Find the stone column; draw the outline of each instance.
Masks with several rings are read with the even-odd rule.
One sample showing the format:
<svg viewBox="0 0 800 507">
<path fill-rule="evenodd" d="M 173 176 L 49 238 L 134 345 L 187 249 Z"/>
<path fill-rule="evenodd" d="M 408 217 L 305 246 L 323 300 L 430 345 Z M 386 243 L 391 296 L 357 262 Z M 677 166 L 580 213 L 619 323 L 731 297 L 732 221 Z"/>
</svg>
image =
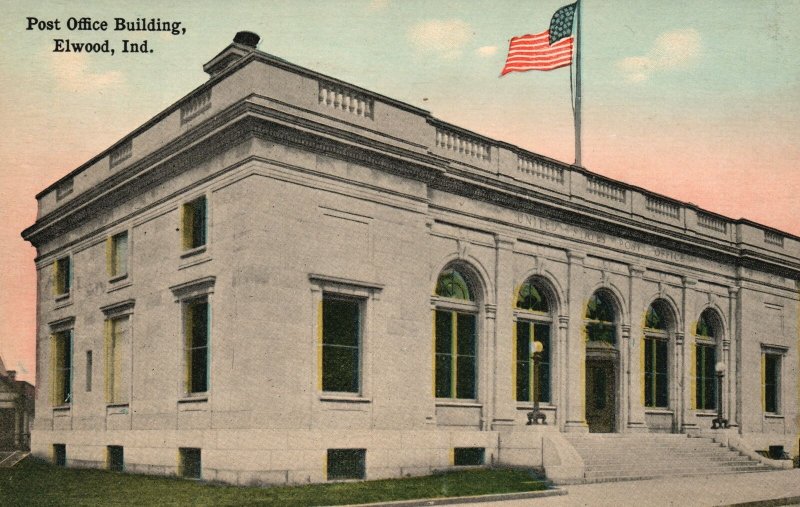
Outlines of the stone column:
<svg viewBox="0 0 800 507">
<path fill-rule="evenodd" d="M 569 320 L 566 344 L 566 366 L 565 377 L 567 388 L 565 431 L 578 432 L 588 432 L 588 426 L 585 420 L 585 385 L 586 347 L 583 328 L 583 314 L 584 301 L 589 296 L 585 294 L 584 273 L 585 252 L 568 251 L 569 269 L 567 295 L 568 293 L 568 312 Z"/>
<path fill-rule="evenodd" d="M 621 366 L 624 370 L 627 383 L 627 392 L 622 393 L 627 411 L 624 418 L 627 422 L 626 430 L 632 432 L 647 432 L 647 427 L 643 403 L 641 399 L 642 387 L 642 374 L 641 356 L 642 338 L 640 312 L 644 311 L 644 284 L 643 275 L 646 269 L 642 266 L 629 265 L 629 276 L 629 312 L 631 325 L 622 327 L 622 342 L 620 350 L 625 352 Z"/>
<path fill-rule="evenodd" d="M 513 333 L 513 313 L 515 288 L 513 254 L 515 238 L 497 234 L 495 238 L 495 283 L 496 319 L 493 319 L 494 328 L 493 341 L 493 355 L 491 372 L 492 397 L 491 401 L 493 408 L 491 415 L 491 423 L 493 430 L 513 426 L 516 414 L 516 405 L 514 397 L 514 387 L 512 383 Z"/>
<path fill-rule="evenodd" d="M 692 394 L 691 363 L 692 357 L 691 348 L 695 346 L 693 338 L 694 332 L 691 326 L 699 316 L 693 315 L 696 294 L 694 289 L 698 280 L 684 276 L 682 280 L 683 284 L 682 291 L 682 306 L 681 310 L 683 317 L 683 332 L 684 338 L 682 344 L 682 367 L 681 378 L 682 392 L 680 410 L 679 431 L 684 432 L 688 429 L 694 429 L 698 427 L 690 411 L 695 407 L 691 407 Z"/>
<path fill-rule="evenodd" d="M 730 426 L 738 428 L 740 417 L 738 410 L 739 403 L 738 402 L 739 391 L 738 380 L 739 379 L 737 354 L 739 339 L 738 333 L 740 312 L 738 303 L 739 287 L 728 287 L 729 299 L 729 331 L 723 342 L 723 353 L 727 366 L 725 381 L 726 402 L 724 408 Z M 732 341 L 734 346 L 730 347 Z"/>
</svg>

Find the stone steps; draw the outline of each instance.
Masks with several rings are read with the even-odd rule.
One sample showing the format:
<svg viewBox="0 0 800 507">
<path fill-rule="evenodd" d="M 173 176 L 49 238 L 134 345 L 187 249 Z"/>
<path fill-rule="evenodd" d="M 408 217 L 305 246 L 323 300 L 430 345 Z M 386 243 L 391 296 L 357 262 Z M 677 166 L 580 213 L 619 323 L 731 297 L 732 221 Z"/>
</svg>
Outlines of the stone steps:
<svg viewBox="0 0 800 507">
<path fill-rule="evenodd" d="M 653 479 L 663 477 L 685 477 L 700 476 L 719 475 L 735 473 L 761 472 L 774 470 L 766 465 L 758 465 L 751 467 L 738 467 L 730 469 L 720 470 L 706 470 L 688 471 L 677 473 L 673 471 L 665 472 L 644 472 L 640 471 L 632 474 L 622 474 L 618 473 L 608 474 L 587 473 L 586 476 L 582 482 L 587 483 L 624 481 Z"/>
<path fill-rule="evenodd" d="M 645 479 L 661 477 L 691 476 L 763 471 L 773 469 L 706 438 L 690 438 L 685 435 L 645 434 L 568 434 L 564 435 L 582 458 L 585 466 L 584 482 L 600 482 Z"/>
<path fill-rule="evenodd" d="M 640 469 L 644 467 L 657 468 L 677 468 L 681 467 L 689 469 L 696 468 L 702 468 L 706 469 L 742 465 L 759 464 L 747 458 L 739 456 L 728 460 L 707 461 L 689 460 L 679 460 L 667 459 L 656 461 L 628 461 L 610 462 L 606 461 L 600 462 L 594 461 L 586 465 L 586 470 L 618 470 L 626 468 Z M 703 465 L 697 465 L 700 461 Z"/>
</svg>

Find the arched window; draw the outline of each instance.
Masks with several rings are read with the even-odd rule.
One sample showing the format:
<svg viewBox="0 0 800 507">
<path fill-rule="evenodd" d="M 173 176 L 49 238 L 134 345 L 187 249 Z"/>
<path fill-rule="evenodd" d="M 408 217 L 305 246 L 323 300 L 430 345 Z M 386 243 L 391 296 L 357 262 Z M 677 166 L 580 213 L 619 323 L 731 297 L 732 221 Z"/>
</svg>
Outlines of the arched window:
<svg viewBox="0 0 800 507">
<path fill-rule="evenodd" d="M 436 295 L 448 298 L 474 301 L 474 295 L 470 289 L 465 277 L 456 269 L 451 267 L 442 271 L 437 282 Z"/>
<path fill-rule="evenodd" d="M 717 339 L 719 332 L 719 318 L 714 310 L 708 308 L 703 311 L 698 319 L 695 329 L 695 359 L 694 363 L 695 375 L 695 408 L 702 410 L 716 410 L 716 394 L 715 365 L 717 361 Z"/>
<path fill-rule="evenodd" d="M 519 288 L 516 301 L 515 347 L 516 401 L 533 402 L 534 385 L 533 380 L 535 374 L 536 382 L 535 386 L 540 402 L 551 402 L 551 334 L 552 316 L 550 312 L 551 305 L 548 299 L 547 292 L 537 281 L 530 279 Z M 543 347 L 535 373 L 532 365 L 531 356 L 534 341 L 542 342 Z"/>
<path fill-rule="evenodd" d="M 475 299 L 475 295 L 465 271 L 461 268 L 451 266 L 441 271 L 436 286 L 435 334 L 435 397 L 441 398 L 476 399 L 476 383 L 477 317 L 478 309 Z"/>
<path fill-rule="evenodd" d="M 615 344 L 616 340 L 615 309 L 610 297 L 605 291 L 597 291 L 589 299 L 585 316 L 586 322 L 586 333 L 587 341 L 605 342 Z"/>
<path fill-rule="evenodd" d="M 656 300 L 648 308 L 645 316 L 644 335 L 644 356 L 643 373 L 644 405 L 648 407 L 668 408 L 669 403 L 669 377 L 668 372 L 669 358 L 669 332 L 672 325 L 671 313 L 667 304 L 661 300 Z"/>
</svg>

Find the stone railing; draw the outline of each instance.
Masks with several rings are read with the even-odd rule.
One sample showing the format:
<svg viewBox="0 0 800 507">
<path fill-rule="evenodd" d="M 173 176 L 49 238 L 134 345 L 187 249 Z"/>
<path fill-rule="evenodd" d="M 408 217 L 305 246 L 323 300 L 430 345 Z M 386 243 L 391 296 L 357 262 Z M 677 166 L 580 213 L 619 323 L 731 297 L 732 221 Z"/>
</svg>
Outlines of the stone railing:
<svg viewBox="0 0 800 507">
<path fill-rule="evenodd" d="M 701 227 L 719 232 L 725 233 L 727 230 L 727 224 L 725 220 L 721 218 L 709 214 L 698 212 L 697 215 L 697 224 Z"/>
<path fill-rule="evenodd" d="M 587 176 L 587 192 L 612 200 L 620 202 L 626 202 L 626 190 L 622 187 L 611 183 L 605 180 L 591 176 Z"/>
<path fill-rule="evenodd" d="M 319 104 L 335 109 L 350 113 L 356 116 L 373 119 L 374 102 L 372 98 L 341 85 L 319 81 L 319 87 L 318 100 Z"/>
<path fill-rule="evenodd" d="M 518 171 L 524 174 L 532 175 L 538 178 L 555 182 L 562 185 L 564 181 L 564 169 L 554 164 L 535 157 L 518 155 Z"/>
<path fill-rule="evenodd" d="M 648 195 L 646 197 L 646 209 L 654 213 L 678 219 L 680 215 L 680 208 L 677 204 Z"/>
<path fill-rule="evenodd" d="M 211 87 L 205 91 L 189 98 L 180 108 L 180 119 L 182 124 L 187 122 L 198 116 L 209 109 L 211 106 Z"/>
<path fill-rule="evenodd" d="M 121 144 L 112 151 L 109 156 L 109 163 L 111 168 L 115 167 L 132 156 L 132 139 L 128 139 Z"/>
<path fill-rule="evenodd" d="M 442 128 L 436 128 L 436 138 L 435 142 L 437 147 L 443 149 L 481 160 L 490 160 L 490 146 L 489 144 L 471 136 L 451 130 L 447 130 Z"/>
<path fill-rule="evenodd" d="M 784 245 L 784 237 L 777 233 L 771 231 L 765 230 L 764 233 L 764 239 L 765 243 L 781 247 L 785 246 Z"/>
</svg>

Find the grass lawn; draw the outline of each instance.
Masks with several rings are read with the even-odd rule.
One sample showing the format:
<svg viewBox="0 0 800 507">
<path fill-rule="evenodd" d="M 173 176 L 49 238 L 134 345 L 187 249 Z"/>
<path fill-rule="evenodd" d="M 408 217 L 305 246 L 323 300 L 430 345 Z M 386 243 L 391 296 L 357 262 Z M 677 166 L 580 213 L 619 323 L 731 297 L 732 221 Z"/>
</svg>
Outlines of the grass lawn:
<svg viewBox="0 0 800 507">
<path fill-rule="evenodd" d="M 0 469 L 0 504 L 9 506 L 70 505 L 276 505 L 284 506 L 335 505 L 436 497 L 461 496 L 541 490 L 548 487 L 536 472 L 514 469 L 475 469 L 442 473 L 426 477 L 285 487 L 258 488 L 217 485 L 175 478 L 117 473 L 102 470 L 61 468 L 45 462 L 29 458 L 10 469 Z"/>
</svg>

